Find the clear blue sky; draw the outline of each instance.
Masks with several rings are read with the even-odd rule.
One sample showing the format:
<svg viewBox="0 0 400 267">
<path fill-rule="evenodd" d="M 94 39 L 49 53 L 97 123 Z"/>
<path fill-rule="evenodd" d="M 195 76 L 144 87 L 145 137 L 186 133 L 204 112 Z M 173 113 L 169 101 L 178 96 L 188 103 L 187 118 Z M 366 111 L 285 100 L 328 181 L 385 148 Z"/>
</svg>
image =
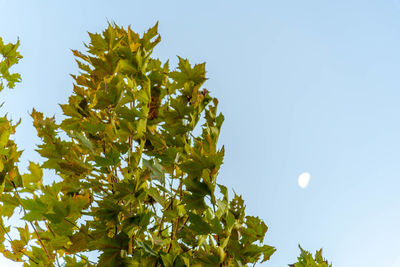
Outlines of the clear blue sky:
<svg viewBox="0 0 400 267">
<path fill-rule="evenodd" d="M 68 74 L 78 72 L 70 48 L 84 50 L 83 42 L 88 40 L 87 31 L 98 32 L 105 28 L 107 19 L 142 32 L 159 20 L 162 41 L 155 52 L 156 56 L 176 62 L 176 55 L 188 58 L 194 63 L 207 62 L 209 80 L 205 86 L 220 100 L 220 109 L 226 117 L 220 141 L 226 146 L 226 158 L 219 180 L 245 197 L 248 213 L 262 217 L 270 228 L 265 242 L 278 248 L 272 259 L 262 266 L 284 266 L 295 261 L 299 243 L 306 249 L 313 250 L 323 247 L 325 256 L 337 267 L 400 267 L 400 130 L 400 2 L 396 0 L 379 0 L 225 1 L 13 1 L 0 0 L 0 35 L 7 41 L 15 41 L 19 36 L 24 59 L 16 69 L 22 73 L 23 83 L 14 90 L 2 92 L 1 99 L 7 102 L 3 108 L 15 119 L 23 118 L 22 125 L 18 128 L 17 141 L 25 151 L 21 165 L 26 166 L 27 160 L 40 160 L 33 150 L 37 140 L 28 112 L 34 107 L 49 116 L 54 114 L 60 119 L 61 110 L 56 103 L 65 103 L 72 90 L 72 80 Z M 311 173 L 311 182 L 305 190 L 298 187 L 296 177 L 305 170 Z"/>
</svg>

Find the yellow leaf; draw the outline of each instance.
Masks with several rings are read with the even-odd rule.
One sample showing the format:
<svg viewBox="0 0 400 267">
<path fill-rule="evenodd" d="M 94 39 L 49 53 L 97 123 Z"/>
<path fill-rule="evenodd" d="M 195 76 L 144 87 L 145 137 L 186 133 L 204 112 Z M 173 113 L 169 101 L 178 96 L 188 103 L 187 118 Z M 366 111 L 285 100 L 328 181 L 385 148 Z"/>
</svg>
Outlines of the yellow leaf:
<svg viewBox="0 0 400 267">
<path fill-rule="evenodd" d="M 131 43 L 129 44 L 131 52 L 136 52 L 140 46 L 142 44 L 138 43 Z"/>
</svg>

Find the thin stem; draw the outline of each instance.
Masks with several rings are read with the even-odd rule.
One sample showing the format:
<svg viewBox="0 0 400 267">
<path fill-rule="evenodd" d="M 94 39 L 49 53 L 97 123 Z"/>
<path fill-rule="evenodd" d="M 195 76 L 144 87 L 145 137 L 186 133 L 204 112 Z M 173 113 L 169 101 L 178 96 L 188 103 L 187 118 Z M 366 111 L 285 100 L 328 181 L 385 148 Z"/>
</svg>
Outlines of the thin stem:
<svg viewBox="0 0 400 267">
<path fill-rule="evenodd" d="M 31 221 L 30 224 L 32 226 L 35 233 L 41 245 L 49 260 L 50 262 L 51 260 L 51 258 L 45 246 L 44 245 L 44 244 L 39 236 L 39 235 L 35 227 Z"/>
<path fill-rule="evenodd" d="M 12 239 L 4 227 L 2 223 L 0 223 L 0 225 L 5 234 L 7 235 L 8 239 L 7 241 L 11 242 L 12 240 Z"/>
<path fill-rule="evenodd" d="M 57 266 L 60 267 L 61 267 L 61 266 L 58 259 L 58 253 L 56 253 L 55 258 L 56 258 Z"/>
<path fill-rule="evenodd" d="M 56 236 L 56 235 L 52 229 L 51 229 L 50 225 L 46 222 L 46 225 L 50 231 L 53 235 L 55 238 Z"/>
<path fill-rule="evenodd" d="M 181 227 L 178 229 L 177 234 L 181 233 L 180 232 L 185 226 L 189 218 L 189 216 L 187 217 L 186 218 Z"/>
<path fill-rule="evenodd" d="M 80 257 L 82 259 L 90 263 L 91 264 L 95 264 L 95 262 L 89 260 L 88 258 L 84 257 L 79 254 L 74 254 Z"/>
<path fill-rule="evenodd" d="M 4 232 L 8 238 L 7 237 L 7 241 L 11 243 L 12 239 L 4 227 L 3 224 L 0 224 L 1 227 Z M 25 252 L 21 251 L 22 254 L 26 256 L 33 262 L 36 264 L 38 264 L 38 262 L 37 262 L 30 257 L 29 255 L 25 254 Z"/>
<path fill-rule="evenodd" d="M 36 228 L 32 222 L 29 222 L 33 229 L 39 242 L 43 249 L 46 255 L 50 262 L 51 262 L 51 258 L 38 233 L 36 229 Z M 18 191 L 16 187 L 14 182 L 12 180 L 11 182 L 15 190 L 17 197 L 19 203 L 23 209 L 25 216 L 26 214 L 26 210 L 23 205 L 21 201 L 21 199 Z"/>
</svg>

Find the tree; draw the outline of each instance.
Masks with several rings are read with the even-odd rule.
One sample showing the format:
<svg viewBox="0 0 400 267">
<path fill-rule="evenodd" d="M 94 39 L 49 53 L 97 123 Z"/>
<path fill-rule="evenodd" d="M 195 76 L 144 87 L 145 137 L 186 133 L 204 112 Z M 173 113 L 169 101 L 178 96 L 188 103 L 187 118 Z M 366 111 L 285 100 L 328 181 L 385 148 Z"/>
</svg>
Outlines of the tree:
<svg viewBox="0 0 400 267">
<path fill-rule="evenodd" d="M 60 105 L 66 118 L 60 122 L 35 110 L 31 114 L 38 135 L 42 141 L 36 151 L 45 159 L 42 164 L 30 162 L 28 173 L 21 174 L 17 164 L 21 154 L 10 137 L 18 124 L 14 125 L 4 116 L 0 121 L 0 182 L 1 186 L 0 209 L 1 253 L 11 260 L 25 262 L 24 266 L 238 266 L 269 260 L 276 248 L 262 243 L 268 228 L 260 218 L 246 215 L 244 201 L 238 194 L 229 199 L 227 187 L 217 183 L 217 176 L 224 157 L 224 147 L 217 144 L 224 117 L 217 110 L 218 101 L 202 86 L 206 79 L 205 63 L 191 66 L 187 59 L 179 58 L 178 69 L 171 71 L 168 63 L 151 57 L 153 49 L 161 41 L 156 25 L 140 36 L 129 28 L 126 30 L 111 23 L 101 34 L 91 34 L 86 53 L 73 50 L 81 73 L 74 76 L 74 88 L 67 104 Z M 0 52 L 3 58 L 0 64 L 0 81 L 11 88 L 20 80 L 19 74 L 9 74 L 9 68 L 21 58 L 17 50 L 19 43 L 4 45 L 0 38 Z M 9 233 L 12 228 L 3 219 L 14 215 L 21 210 L 20 221 L 25 223 L 24 227 L 16 227 L 20 238 L 12 239 Z M 43 168 L 56 173 L 57 179 L 43 179 Z M 93 253 L 99 258 L 94 260 Z"/>
</svg>

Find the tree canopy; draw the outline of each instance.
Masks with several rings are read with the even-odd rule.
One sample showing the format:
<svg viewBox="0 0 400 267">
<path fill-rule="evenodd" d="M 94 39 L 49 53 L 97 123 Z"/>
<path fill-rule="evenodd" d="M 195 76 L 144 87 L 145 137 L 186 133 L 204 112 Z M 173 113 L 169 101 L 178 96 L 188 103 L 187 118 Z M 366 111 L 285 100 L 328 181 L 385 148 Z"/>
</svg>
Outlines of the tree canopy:
<svg viewBox="0 0 400 267">
<path fill-rule="evenodd" d="M 260 218 L 246 214 L 243 198 L 236 194 L 229 196 L 227 187 L 217 182 L 218 173 L 223 162 L 224 148 L 217 143 L 224 117 L 217 109 L 218 102 L 203 85 L 206 80 L 205 63 L 193 65 L 186 59 L 180 58 L 176 69 L 171 70 L 169 64 L 152 57 L 152 51 L 161 39 L 156 25 L 142 35 L 136 34 L 130 27 L 126 29 L 110 23 L 102 33 L 89 33 L 90 41 L 85 52 L 73 50 L 80 72 L 74 76 L 73 93 L 66 104 L 60 105 L 65 118 L 59 123 L 52 117 L 47 117 L 34 109 L 31 113 L 33 124 L 41 141 L 36 150 L 44 160 L 40 163 L 30 162 L 28 173 L 21 173 L 18 167 L 20 152 L 11 137 L 19 123 L 13 124 L 5 116 L 0 119 L 0 182 L 1 186 L 0 207 L 0 250 L 8 259 L 24 262 L 24 266 L 242 266 L 269 260 L 276 248 L 263 243 L 268 227 Z M 21 76 L 8 70 L 22 57 L 17 51 L 19 43 L 5 45 L 0 38 L 0 89 L 6 87 L 13 88 Z M 313 257 L 301 249 L 301 256 L 295 266 L 323 266 L 321 253 L 317 252 L 315 265 L 308 264 Z M 7 219 L 17 215 L 20 211 L 19 219 L 25 225 L 17 228 L 20 238 L 12 238 L 9 233 L 12 229 Z M 43 177 L 43 168 L 55 173 L 55 178 Z"/>
</svg>

